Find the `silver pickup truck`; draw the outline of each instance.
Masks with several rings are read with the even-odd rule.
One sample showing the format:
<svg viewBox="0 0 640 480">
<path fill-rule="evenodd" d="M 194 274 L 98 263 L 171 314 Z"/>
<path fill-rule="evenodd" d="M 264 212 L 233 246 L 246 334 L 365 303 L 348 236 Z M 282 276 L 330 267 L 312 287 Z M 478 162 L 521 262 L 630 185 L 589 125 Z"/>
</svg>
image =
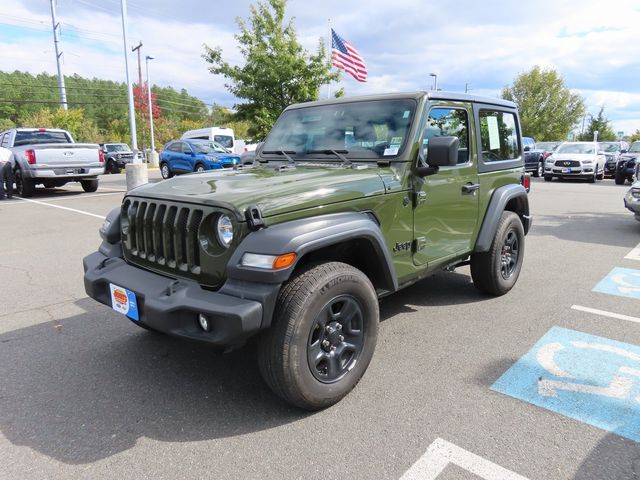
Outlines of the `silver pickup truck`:
<svg viewBox="0 0 640 480">
<path fill-rule="evenodd" d="M 85 144 L 75 143 L 70 133 L 60 129 L 30 128 L 15 128 L 0 133 L 0 145 L 13 151 L 15 158 L 15 180 L 17 193 L 24 198 L 34 194 L 36 185 L 41 184 L 46 188 L 53 188 L 62 186 L 71 181 L 79 182 L 85 192 L 95 192 L 98 187 L 98 180 L 97 176 L 104 173 L 104 154 L 97 144 Z"/>
</svg>

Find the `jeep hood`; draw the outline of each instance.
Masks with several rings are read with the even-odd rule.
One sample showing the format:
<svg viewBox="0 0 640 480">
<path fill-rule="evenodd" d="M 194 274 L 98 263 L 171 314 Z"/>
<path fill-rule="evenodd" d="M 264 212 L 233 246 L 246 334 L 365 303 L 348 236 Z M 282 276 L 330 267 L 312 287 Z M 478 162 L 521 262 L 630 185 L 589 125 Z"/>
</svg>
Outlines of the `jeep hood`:
<svg viewBox="0 0 640 480">
<path fill-rule="evenodd" d="M 300 166 L 279 171 L 273 168 L 256 167 L 245 170 L 209 172 L 183 175 L 157 183 L 144 185 L 129 192 L 129 196 L 135 196 L 221 207 L 235 212 L 239 220 L 244 220 L 244 212 L 249 205 L 258 205 L 264 218 L 303 209 L 366 197 L 385 194 L 384 177 L 394 178 L 391 169 L 381 169 L 376 166 L 363 169 L 357 169 L 334 167 L 316 167 Z"/>
</svg>

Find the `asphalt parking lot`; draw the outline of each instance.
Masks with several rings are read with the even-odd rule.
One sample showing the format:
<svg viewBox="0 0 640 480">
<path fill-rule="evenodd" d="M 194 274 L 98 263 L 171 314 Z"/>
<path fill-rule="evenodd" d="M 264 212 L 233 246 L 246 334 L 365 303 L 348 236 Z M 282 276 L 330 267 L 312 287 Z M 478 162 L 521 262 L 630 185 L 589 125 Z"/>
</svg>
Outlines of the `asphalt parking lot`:
<svg viewBox="0 0 640 480">
<path fill-rule="evenodd" d="M 283 403 L 262 383 L 251 347 L 221 356 L 203 347 L 144 331 L 107 307 L 86 298 L 82 281 L 82 257 L 98 248 L 100 219 L 120 203 L 126 186 L 123 174 L 103 177 L 99 192 L 87 195 L 75 186 L 40 192 L 32 199 L 1 202 L 2 240 L 0 254 L 0 478 L 152 478 L 157 479 L 342 478 L 365 479 L 433 478 L 640 479 L 640 408 L 640 302 L 640 251 L 632 253 L 640 241 L 640 225 L 622 205 L 626 189 L 607 180 L 595 184 L 534 180 L 530 200 L 535 225 L 527 237 L 524 268 L 515 289 L 501 298 L 484 297 L 474 289 L 467 268 L 438 274 L 380 302 L 382 319 L 376 353 L 367 373 L 355 390 L 337 405 L 317 413 L 304 413 Z"/>
</svg>

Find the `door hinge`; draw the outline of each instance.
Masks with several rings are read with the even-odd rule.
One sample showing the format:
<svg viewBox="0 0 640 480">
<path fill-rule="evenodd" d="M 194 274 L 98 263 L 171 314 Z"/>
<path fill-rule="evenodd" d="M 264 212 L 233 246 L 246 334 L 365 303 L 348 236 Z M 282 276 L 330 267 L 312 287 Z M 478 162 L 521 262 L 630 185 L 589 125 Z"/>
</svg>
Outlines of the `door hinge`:
<svg viewBox="0 0 640 480">
<path fill-rule="evenodd" d="M 423 249 L 427 246 L 427 242 L 426 237 L 418 237 L 414 240 L 413 245 L 413 252 L 416 253 Z"/>
</svg>

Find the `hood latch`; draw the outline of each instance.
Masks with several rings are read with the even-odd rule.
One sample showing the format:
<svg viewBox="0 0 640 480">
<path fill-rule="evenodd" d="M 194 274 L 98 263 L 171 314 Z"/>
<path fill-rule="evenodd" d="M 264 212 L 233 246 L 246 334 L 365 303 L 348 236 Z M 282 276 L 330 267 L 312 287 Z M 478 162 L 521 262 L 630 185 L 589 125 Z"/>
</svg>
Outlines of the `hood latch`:
<svg viewBox="0 0 640 480">
<path fill-rule="evenodd" d="M 262 228 L 266 228 L 266 226 L 259 208 L 257 205 L 249 205 L 245 211 L 245 215 L 250 231 L 256 231 Z"/>
</svg>

